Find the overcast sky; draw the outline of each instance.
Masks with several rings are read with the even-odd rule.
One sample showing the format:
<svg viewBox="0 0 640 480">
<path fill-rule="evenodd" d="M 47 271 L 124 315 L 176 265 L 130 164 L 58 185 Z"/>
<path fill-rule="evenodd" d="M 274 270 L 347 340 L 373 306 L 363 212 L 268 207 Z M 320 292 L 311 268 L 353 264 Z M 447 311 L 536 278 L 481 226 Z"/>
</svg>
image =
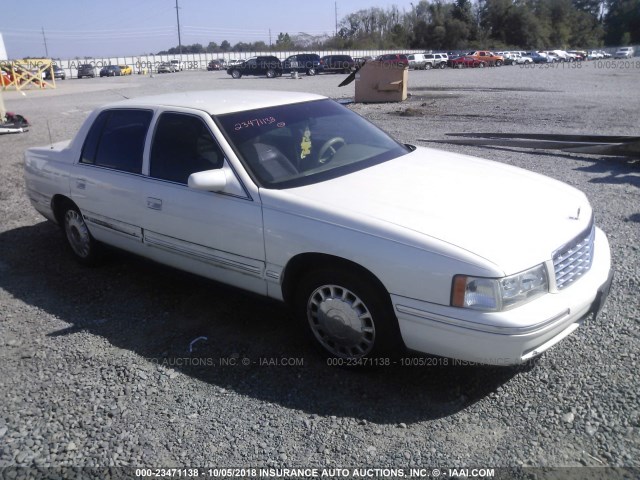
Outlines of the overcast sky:
<svg viewBox="0 0 640 480">
<path fill-rule="evenodd" d="M 0 10 L 0 28 L 9 58 L 46 56 L 42 31 L 44 27 L 49 56 L 55 58 L 69 58 L 89 56 L 102 57 L 145 54 L 165 50 L 178 44 L 175 0 L 28 0 L 5 2 Z M 335 2 L 331 0 L 221 0 L 179 0 L 182 44 L 187 44 L 229 41 L 233 45 L 239 41 L 252 42 L 262 40 L 269 45 L 269 28 L 274 42 L 279 32 L 286 32 L 292 35 L 303 32 L 313 35 L 333 34 L 335 30 Z M 385 8 L 395 4 L 402 10 L 409 10 L 412 2 L 379 0 L 377 4 L 369 0 L 341 0 L 337 2 L 339 20 L 350 13 L 373 6 Z"/>
</svg>

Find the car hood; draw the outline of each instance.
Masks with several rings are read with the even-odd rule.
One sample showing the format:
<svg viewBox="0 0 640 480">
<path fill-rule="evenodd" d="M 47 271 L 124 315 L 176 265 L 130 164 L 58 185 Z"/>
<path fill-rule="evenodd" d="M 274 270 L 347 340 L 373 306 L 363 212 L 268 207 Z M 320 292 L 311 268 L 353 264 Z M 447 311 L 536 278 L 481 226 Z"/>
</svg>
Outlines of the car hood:
<svg viewBox="0 0 640 480">
<path fill-rule="evenodd" d="M 376 225 L 376 234 L 387 231 L 390 239 L 406 241 L 397 234 L 404 231 L 413 239 L 417 232 L 422 240 L 418 246 L 427 250 L 436 249 L 439 242 L 444 242 L 483 258 L 506 274 L 516 273 L 550 259 L 553 252 L 588 227 L 592 214 L 591 206 L 582 192 L 559 181 L 525 170 L 496 162 L 438 150 L 418 147 L 415 151 L 393 160 L 334 179 L 310 185 L 279 191 L 271 199 L 279 198 L 289 205 L 295 204 L 317 218 L 349 227 L 359 228 L 363 225 Z"/>
</svg>

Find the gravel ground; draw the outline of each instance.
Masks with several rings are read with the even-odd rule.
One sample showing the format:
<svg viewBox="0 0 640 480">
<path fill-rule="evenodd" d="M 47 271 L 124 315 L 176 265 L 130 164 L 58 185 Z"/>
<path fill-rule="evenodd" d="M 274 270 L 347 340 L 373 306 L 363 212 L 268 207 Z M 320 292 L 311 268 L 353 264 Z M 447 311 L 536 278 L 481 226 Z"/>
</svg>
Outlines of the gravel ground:
<svg viewBox="0 0 640 480">
<path fill-rule="evenodd" d="M 71 137 L 93 107 L 120 98 L 179 90 L 253 88 L 312 91 L 349 101 L 355 87 L 336 88 L 342 75 L 274 79 L 248 78 L 233 80 L 222 72 L 181 72 L 175 74 L 63 81 L 55 91 L 4 92 L 6 107 L 27 117 L 34 125 L 28 133 L 0 138 L 0 466 L 295 467 L 535 467 L 612 466 L 636 468 L 631 474 L 640 475 L 639 339 L 640 283 L 640 173 L 638 161 L 585 155 L 441 145 L 446 149 L 501 161 L 557 178 L 585 191 L 594 206 L 598 223 L 610 237 L 616 276 L 606 309 L 528 369 L 442 364 L 425 357 L 423 366 L 352 370 L 327 366 L 310 347 L 285 309 L 276 303 L 119 253 L 98 270 L 81 267 L 69 257 L 58 230 L 30 208 L 23 187 L 21 159 L 25 148 Z M 400 104 L 350 104 L 353 109 L 405 142 L 428 145 L 423 139 L 442 139 L 447 132 L 522 132 L 638 135 L 640 68 L 599 68 L 593 62 L 578 68 L 503 68 L 409 72 L 410 99 Z"/>
</svg>

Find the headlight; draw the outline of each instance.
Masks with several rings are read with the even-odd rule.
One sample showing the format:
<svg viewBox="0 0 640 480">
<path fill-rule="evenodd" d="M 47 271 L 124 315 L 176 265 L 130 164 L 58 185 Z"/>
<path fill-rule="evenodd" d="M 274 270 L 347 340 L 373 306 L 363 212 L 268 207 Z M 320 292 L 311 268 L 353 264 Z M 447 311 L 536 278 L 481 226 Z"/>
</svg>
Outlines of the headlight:
<svg viewBox="0 0 640 480">
<path fill-rule="evenodd" d="M 456 275 L 453 280 L 452 297 L 452 306 L 489 311 L 502 311 L 525 303 L 542 294 L 548 292 L 548 282 L 546 267 L 542 264 L 533 268 L 517 274 L 497 279 L 492 278 L 474 277 L 462 275 Z"/>
</svg>

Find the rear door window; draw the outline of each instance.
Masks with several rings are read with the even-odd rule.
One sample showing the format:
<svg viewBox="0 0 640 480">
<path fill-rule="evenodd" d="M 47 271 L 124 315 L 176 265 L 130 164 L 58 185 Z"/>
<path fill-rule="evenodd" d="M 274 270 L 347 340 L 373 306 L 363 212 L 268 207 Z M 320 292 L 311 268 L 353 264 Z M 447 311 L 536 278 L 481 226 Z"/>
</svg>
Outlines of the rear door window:
<svg viewBox="0 0 640 480">
<path fill-rule="evenodd" d="M 149 110 L 121 109 L 104 111 L 97 117 L 88 134 L 82 149 L 81 163 L 91 164 L 99 166 L 132 173 L 141 173 L 145 140 L 153 112 Z"/>
</svg>

